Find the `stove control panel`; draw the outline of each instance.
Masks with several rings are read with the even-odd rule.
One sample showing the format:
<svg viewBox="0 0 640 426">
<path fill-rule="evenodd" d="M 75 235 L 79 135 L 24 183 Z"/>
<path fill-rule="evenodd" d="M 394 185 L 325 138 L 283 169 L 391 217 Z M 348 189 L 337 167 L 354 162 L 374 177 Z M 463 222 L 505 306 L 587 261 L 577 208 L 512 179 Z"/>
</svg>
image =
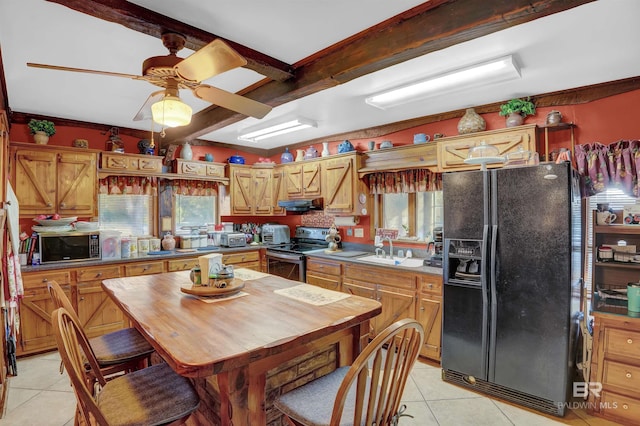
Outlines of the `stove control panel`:
<svg viewBox="0 0 640 426">
<path fill-rule="evenodd" d="M 326 235 L 330 234 L 329 233 L 329 228 L 311 227 L 305 227 L 301 226 L 296 228 L 295 233 L 295 237 L 299 239 L 312 240 L 325 241 Z"/>
</svg>

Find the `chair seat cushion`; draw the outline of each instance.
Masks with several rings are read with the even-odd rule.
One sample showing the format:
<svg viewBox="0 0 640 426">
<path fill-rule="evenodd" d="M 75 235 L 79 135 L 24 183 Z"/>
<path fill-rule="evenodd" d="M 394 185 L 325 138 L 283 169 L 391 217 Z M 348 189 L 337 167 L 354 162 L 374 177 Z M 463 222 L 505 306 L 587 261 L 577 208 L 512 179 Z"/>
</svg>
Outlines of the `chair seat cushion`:
<svg viewBox="0 0 640 426">
<path fill-rule="evenodd" d="M 329 374 L 317 379 L 278 397 L 274 402 L 274 406 L 289 417 L 308 426 L 329 425 L 338 389 L 350 367 L 346 366 L 340 368 Z M 347 396 L 340 425 L 352 425 L 355 406 L 355 384 L 350 390 Z"/>
<path fill-rule="evenodd" d="M 154 349 L 142 335 L 134 328 L 127 328 L 90 339 L 90 344 L 101 367 L 117 364 L 129 361 L 133 359 L 146 356 L 152 353 Z"/>
<path fill-rule="evenodd" d="M 162 363 L 118 377 L 108 382 L 97 396 L 97 404 L 110 425 L 157 425 L 171 422 L 188 415 L 198 407 L 199 398 L 189 379 L 176 374 L 167 363 Z"/>
</svg>

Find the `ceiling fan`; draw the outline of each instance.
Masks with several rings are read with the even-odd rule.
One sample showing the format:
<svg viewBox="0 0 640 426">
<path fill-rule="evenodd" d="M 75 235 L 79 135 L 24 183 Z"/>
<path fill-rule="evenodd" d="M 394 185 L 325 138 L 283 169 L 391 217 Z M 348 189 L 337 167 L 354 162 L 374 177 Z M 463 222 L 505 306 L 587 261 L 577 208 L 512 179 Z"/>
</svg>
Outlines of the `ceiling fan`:
<svg viewBox="0 0 640 426">
<path fill-rule="evenodd" d="M 151 94 L 135 117 L 134 122 L 148 118 L 150 109 L 154 121 L 169 127 L 179 126 L 189 124 L 191 117 L 191 108 L 179 99 L 179 89 L 190 89 L 196 97 L 227 109 L 259 119 L 264 117 L 272 108 L 265 104 L 200 82 L 229 70 L 246 65 L 246 59 L 239 54 L 223 41 L 218 38 L 186 58 L 180 58 L 175 54 L 185 46 L 185 38 L 182 34 L 168 32 L 162 35 L 163 44 L 169 51 L 169 55 L 152 57 L 143 61 L 142 76 L 127 74 L 34 63 L 27 63 L 27 66 L 32 67 L 112 76 L 143 80 L 164 89 Z"/>
</svg>

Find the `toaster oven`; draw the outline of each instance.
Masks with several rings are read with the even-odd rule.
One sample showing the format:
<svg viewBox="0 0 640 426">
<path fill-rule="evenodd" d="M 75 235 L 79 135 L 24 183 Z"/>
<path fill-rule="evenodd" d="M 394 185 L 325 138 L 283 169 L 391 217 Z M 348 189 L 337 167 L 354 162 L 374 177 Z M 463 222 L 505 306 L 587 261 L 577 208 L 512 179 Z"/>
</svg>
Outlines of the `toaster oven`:
<svg viewBox="0 0 640 426">
<path fill-rule="evenodd" d="M 262 243 L 271 245 L 278 244 L 286 244 L 290 243 L 290 230 L 289 226 L 285 225 L 275 224 L 266 224 L 262 226 L 261 234 L 262 232 Z"/>
<path fill-rule="evenodd" d="M 228 247 L 241 247 L 246 246 L 246 237 L 244 233 L 232 232 L 223 232 L 220 236 L 220 245 Z"/>
</svg>

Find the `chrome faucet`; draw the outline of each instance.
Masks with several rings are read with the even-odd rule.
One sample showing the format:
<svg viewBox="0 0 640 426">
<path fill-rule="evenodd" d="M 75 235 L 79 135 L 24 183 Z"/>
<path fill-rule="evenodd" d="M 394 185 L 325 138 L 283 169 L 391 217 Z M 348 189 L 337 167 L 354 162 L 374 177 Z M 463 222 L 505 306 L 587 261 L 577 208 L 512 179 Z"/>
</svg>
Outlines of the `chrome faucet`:
<svg viewBox="0 0 640 426">
<path fill-rule="evenodd" d="M 394 258 L 393 249 L 393 245 L 392 240 L 391 238 L 387 236 L 382 239 L 382 243 L 383 242 L 386 240 L 390 241 L 389 242 L 390 251 L 389 254 L 389 258 L 392 259 Z"/>
<path fill-rule="evenodd" d="M 375 253 L 376 257 L 380 257 L 384 258 L 386 254 L 385 253 L 384 249 L 380 247 L 377 247 L 375 251 Z"/>
</svg>

